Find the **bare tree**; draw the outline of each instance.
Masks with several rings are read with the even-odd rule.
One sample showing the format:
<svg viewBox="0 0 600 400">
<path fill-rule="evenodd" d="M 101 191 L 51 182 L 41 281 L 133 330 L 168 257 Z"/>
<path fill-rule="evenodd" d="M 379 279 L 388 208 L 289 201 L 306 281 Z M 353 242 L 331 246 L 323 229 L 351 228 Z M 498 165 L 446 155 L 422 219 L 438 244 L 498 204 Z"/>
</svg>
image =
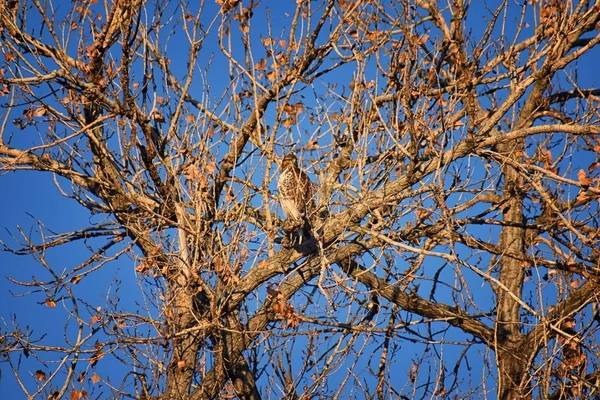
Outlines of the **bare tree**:
<svg viewBox="0 0 600 400">
<path fill-rule="evenodd" d="M 562 398 L 599 396 L 597 293 L 600 289 L 599 146 L 599 89 L 581 72 L 599 59 L 600 1 L 534 0 L 525 2 L 334 0 L 283 2 L 233 0 L 199 1 L 1 1 L 0 44 L 5 61 L 0 70 L 2 109 L 0 171 L 40 170 L 55 181 L 60 194 L 88 210 L 91 217 L 83 229 L 57 234 L 40 219 L 36 233 L 12 230 L 16 242 L 6 241 L 5 250 L 32 256 L 49 278 L 14 281 L 16 291 L 49 308 L 64 308 L 64 331 L 60 345 L 44 326 L 23 327 L 18 318 L 3 321 L 0 352 L 9 371 L 1 379 L 16 381 L 28 398 L 154 398 L 159 399 L 264 398 Z M 308 241 L 283 240 L 291 232 L 276 198 L 282 155 L 293 153 L 313 183 L 316 194 Z M 116 263 L 135 270 L 139 286 L 120 290 L 100 306 L 75 288 L 92 280 L 101 291 L 120 287 L 100 273 Z M 49 255 L 75 251 L 87 258 L 68 266 L 54 261 Z"/>
</svg>

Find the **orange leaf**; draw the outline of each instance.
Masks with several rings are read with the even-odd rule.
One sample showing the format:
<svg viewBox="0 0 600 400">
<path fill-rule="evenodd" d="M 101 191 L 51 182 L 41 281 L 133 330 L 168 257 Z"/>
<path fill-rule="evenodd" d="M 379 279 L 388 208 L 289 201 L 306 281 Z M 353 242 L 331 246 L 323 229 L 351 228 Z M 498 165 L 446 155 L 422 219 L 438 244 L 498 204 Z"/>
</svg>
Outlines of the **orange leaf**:
<svg viewBox="0 0 600 400">
<path fill-rule="evenodd" d="M 177 364 L 177 365 L 179 369 L 183 369 L 184 368 L 186 364 L 185 360 L 179 360 Z"/>
<path fill-rule="evenodd" d="M 95 384 L 101 381 L 101 378 L 95 373 L 94 373 L 91 378 L 90 378 L 93 384 Z"/>
<path fill-rule="evenodd" d="M 13 61 L 15 57 L 15 55 L 11 52 L 5 52 L 4 54 L 5 60 L 7 63 Z"/>
<path fill-rule="evenodd" d="M 33 116 L 36 117 L 40 117 L 46 114 L 46 109 L 44 107 L 40 107 L 35 110 L 34 109 Z"/>
<path fill-rule="evenodd" d="M 282 123 L 283 126 L 289 129 L 293 124 L 294 121 L 293 118 L 286 118 Z"/>
<path fill-rule="evenodd" d="M 194 115 L 190 114 L 189 114 L 185 117 L 185 121 L 189 123 L 193 122 L 195 119 Z"/>
<path fill-rule="evenodd" d="M 141 262 L 135 269 L 135 271 L 140 274 L 145 274 L 149 271 L 150 267 L 147 262 Z"/>
<path fill-rule="evenodd" d="M 55 301 L 49 298 L 50 299 L 48 299 L 43 303 L 47 306 L 51 308 L 57 307 L 55 306 L 57 305 Z"/>
<path fill-rule="evenodd" d="M 580 280 L 575 280 L 571 282 L 570 286 L 574 289 L 578 288 L 580 284 Z"/>
<path fill-rule="evenodd" d="M 577 174 L 577 177 L 579 181 L 579 183 L 583 186 L 589 186 L 592 182 L 587 176 L 586 172 L 582 169 L 581 168 Z"/>
<path fill-rule="evenodd" d="M 277 75 L 275 71 L 272 71 L 268 73 L 267 72 L 266 76 L 269 81 L 273 82 L 277 79 L 276 78 Z"/>
<path fill-rule="evenodd" d="M 578 202 L 585 202 L 588 198 L 587 193 L 584 191 L 580 191 L 577 196 L 576 199 Z"/>
<path fill-rule="evenodd" d="M 45 372 L 41 370 L 37 370 L 34 374 L 34 377 L 39 380 L 41 381 L 45 381 L 47 378 L 46 374 Z"/>
<path fill-rule="evenodd" d="M 159 123 L 164 123 L 165 121 L 164 115 L 162 113 L 155 111 L 151 116 L 151 118 L 155 121 Z"/>
<path fill-rule="evenodd" d="M 90 326 L 94 326 L 93 325 L 101 320 L 101 317 L 97 315 L 93 315 L 90 320 Z"/>
<path fill-rule="evenodd" d="M 215 163 L 212 161 L 206 165 L 205 170 L 208 174 L 210 174 L 214 173 L 217 168 Z"/>
<path fill-rule="evenodd" d="M 260 71 L 266 71 L 266 59 L 262 58 L 259 62 L 255 64 L 255 70 Z"/>
<path fill-rule="evenodd" d="M 79 400 L 82 396 L 81 392 L 80 392 L 76 389 L 73 388 L 70 394 L 70 400 Z"/>
</svg>

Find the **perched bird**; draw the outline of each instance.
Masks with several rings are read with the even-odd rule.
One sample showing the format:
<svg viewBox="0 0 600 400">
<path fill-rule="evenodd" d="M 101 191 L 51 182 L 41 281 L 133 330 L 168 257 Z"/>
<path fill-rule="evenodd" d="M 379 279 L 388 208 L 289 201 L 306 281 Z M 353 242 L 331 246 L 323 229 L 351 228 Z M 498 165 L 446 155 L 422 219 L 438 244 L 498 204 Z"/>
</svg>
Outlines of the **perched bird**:
<svg viewBox="0 0 600 400">
<path fill-rule="evenodd" d="M 309 236 L 310 228 L 310 220 L 315 209 L 314 188 L 312 183 L 306 173 L 298 167 L 297 158 L 294 154 L 288 154 L 283 157 L 281 167 L 281 172 L 277 183 L 279 201 L 286 218 L 289 222 L 289 227 L 288 231 L 295 231 L 300 242 Z"/>
</svg>

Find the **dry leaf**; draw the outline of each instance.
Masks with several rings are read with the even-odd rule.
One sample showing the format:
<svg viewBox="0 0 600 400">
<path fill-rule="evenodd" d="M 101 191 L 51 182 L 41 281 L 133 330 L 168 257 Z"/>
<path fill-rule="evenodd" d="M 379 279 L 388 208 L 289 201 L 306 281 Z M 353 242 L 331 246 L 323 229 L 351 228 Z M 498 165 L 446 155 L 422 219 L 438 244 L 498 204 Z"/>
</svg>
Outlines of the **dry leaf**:
<svg viewBox="0 0 600 400">
<path fill-rule="evenodd" d="M 33 116 L 36 117 L 40 117 L 46 114 L 46 110 L 44 106 L 40 107 L 35 110 L 34 109 Z"/>
<path fill-rule="evenodd" d="M 41 370 L 37 370 L 34 374 L 34 377 L 39 380 L 41 381 L 45 381 L 47 378 L 46 374 L 45 372 Z"/>
<path fill-rule="evenodd" d="M 283 126 L 289 129 L 293 124 L 294 123 L 294 119 L 292 118 L 286 118 L 282 123 Z"/>
<path fill-rule="evenodd" d="M 195 119 L 194 115 L 190 114 L 189 114 L 185 117 L 185 121 L 189 123 L 193 122 Z"/>
<path fill-rule="evenodd" d="M 578 288 L 580 284 L 580 280 L 575 280 L 571 282 L 570 286 L 574 289 Z"/>
<path fill-rule="evenodd" d="M 94 326 L 93 325 L 101 320 L 101 317 L 97 315 L 93 315 L 90 320 L 90 326 Z"/>
<path fill-rule="evenodd" d="M 73 388 L 70 394 L 70 400 L 77 400 L 81 399 L 82 395 L 77 389 Z"/>
<path fill-rule="evenodd" d="M 274 82 L 276 79 L 276 75 L 277 75 L 275 71 L 272 71 L 268 73 L 267 72 L 266 76 L 269 81 Z"/>
<path fill-rule="evenodd" d="M 266 71 L 267 67 L 266 66 L 267 62 L 266 59 L 262 58 L 259 62 L 255 64 L 255 70 L 260 71 Z"/>
<path fill-rule="evenodd" d="M 587 173 L 582 169 L 581 168 L 577 174 L 577 177 L 579 181 L 579 183 L 583 186 L 589 186 L 592 182 L 592 180 L 588 178 Z"/>
<path fill-rule="evenodd" d="M 177 364 L 177 365 L 179 369 L 183 369 L 185 366 L 186 365 L 185 360 L 179 360 Z"/>
<path fill-rule="evenodd" d="M 212 174 L 216 171 L 217 167 L 215 163 L 216 162 L 211 161 L 206 165 L 205 170 L 208 174 Z"/>
<path fill-rule="evenodd" d="M 101 381 L 101 378 L 95 373 L 94 373 L 91 378 L 90 378 L 93 384 L 95 384 Z"/>
<path fill-rule="evenodd" d="M 146 274 L 150 270 L 150 266 L 145 262 L 141 262 L 135 269 L 135 271 L 140 274 Z"/>
<path fill-rule="evenodd" d="M 584 191 L 580 191 L 577 196 L 576 198 L 577 202 L 582 203 L 588 200 L 588 197 L 586 192 Z"/>
<path fill-rule="evenodd" d="M 164 123 L 165 121 L 164 115 L 162 113 L 155 111 L 151 116 L 151 118 L 155 121 L 159 123 Z"/>
<path fill-rule="evenodd" d="M 55 301 L 51 299 L 48 299 L 43 303 L 47 306 L 51 308 L 57 307 L 55 306 L 57 305 Z"/>
</svg>

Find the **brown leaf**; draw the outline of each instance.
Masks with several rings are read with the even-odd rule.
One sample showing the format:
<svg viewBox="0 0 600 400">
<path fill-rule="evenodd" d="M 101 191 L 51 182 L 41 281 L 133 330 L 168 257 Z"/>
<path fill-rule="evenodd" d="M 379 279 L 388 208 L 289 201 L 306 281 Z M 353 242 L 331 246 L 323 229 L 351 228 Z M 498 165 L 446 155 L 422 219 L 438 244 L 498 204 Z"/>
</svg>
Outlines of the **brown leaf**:
<svg viewBox="0 0 600 400">
<path fill-rule="evenodd" d="M 72 278 L 71 277 L 70 282 L 73 284 L 78 284 L 81 280 L 82 279 L 81 276 L 76 276 Z"/>
<path fill-rule="evenodd" d="M 588 200 L 588 197 L 586 192 L 584 191 L 580 191 L 577 196 L 576 199 L 578 203 L 582 203 Z"/>
<path fill-rule="evenodd" d="M 294 119 L 292 118 L 286 118 L 282 123 L 283 126 L 289 129 L 294 123 Z"/>
<path fill-rule="evenodd" d="M 577 177 L 579 181 L 579 183 L 583 186 L 589 186 L 592 182 L 592 180 L 588 178 L 587 173 L 582 169 L 581 168 L 577 174 Z"/>
<path fill-rule="evenodd" d="M 177 364 L 177 366 L 179 369 L 183 369 L 184 368 L 186 364 L 185 360 L 179 360 Z"/>
<path fill-rule="evenodd" d="M 135 267 L 135 271 L 140 274 L 147 274 L 150 269 L 149 263 L 143 262 L 142 263 Z"/>
<path fill-rule="evenodd" d="M 45 372 L 41 370 L 37 370 L 34 374 L 34 377 L 40 381 L 44 381 L 48 378 L 47 377 Z"/>
<path fill-rule="evenodd" d="M 262 58 L 259 62 L 255 64 L 255 70 L 260 71 L 266 71 L 267 67 L 266 66 L 267 62 L 266 59 Z"/>
<path fill-rule="evenodd" d="M 578 288 L 580 284 L 580 280 L 575 280 L 571 282 L 570 286 L 574 289 Z"/>
<path fill-rule="evenodd" d="M 94 373 L 91 378 L 90 378 L 93 384 L 95 384 L 101 381 L 101 378 L 95 373 Z"/>
<path fill-rule="evenodd" d="M 277 78 L 277 73 L 274 71 L 272 71 L 268 73 L 267 72 L 266 76 L 269 81 L 274 82 Z"/>
<path fill-rule="evenodd" d="M 77 400 L 81 399 L 82 395 L 77 389 L 73 388 L 70 394 L 70 400 Z"/>
<path fill-rule="evenodd" d="M 216 171 L 217 167 L 215 163 L 216 162 L 211 161 L 206 165 L 205 170 L 208 174 L 212 174 Z"/>
<path fill-rule="evenodd" d="M 185 117 L 185 121 L 189 123 L 193 122 L 195 120 L 195 116 L 191 114 L 189 114 Z"/>
<path fill-rule="evenodd" d="M 57 304 L 56 303 L 55 301 L 49 298 L 50 299 L 46 299 L 44 303 L 45 305 L 51 308 L 55 308 Z"/>
<path fill-rule="evenodd" d="M 164 115 L 161 113 L 157 111 L 155 111 L 151 116 L 151 118 L 155 121 L 159 123 L 164 123 L 165 121 Z"/>
<path fill-rule="evenodd" d="M 93 315 L 90 320 L 90 326 L 92 326 L 96 323 L 100 321 L 101 321 L 101 317 L 98 315 Z"/>
<path fill-rule="evenodd" d="M 272 46 L 275 42 L 276 41 L 272 38 L 268 37 L 269 38 L 265 38 L 261 39 L 263 46 L 268 47 Z"/>
</svg>

